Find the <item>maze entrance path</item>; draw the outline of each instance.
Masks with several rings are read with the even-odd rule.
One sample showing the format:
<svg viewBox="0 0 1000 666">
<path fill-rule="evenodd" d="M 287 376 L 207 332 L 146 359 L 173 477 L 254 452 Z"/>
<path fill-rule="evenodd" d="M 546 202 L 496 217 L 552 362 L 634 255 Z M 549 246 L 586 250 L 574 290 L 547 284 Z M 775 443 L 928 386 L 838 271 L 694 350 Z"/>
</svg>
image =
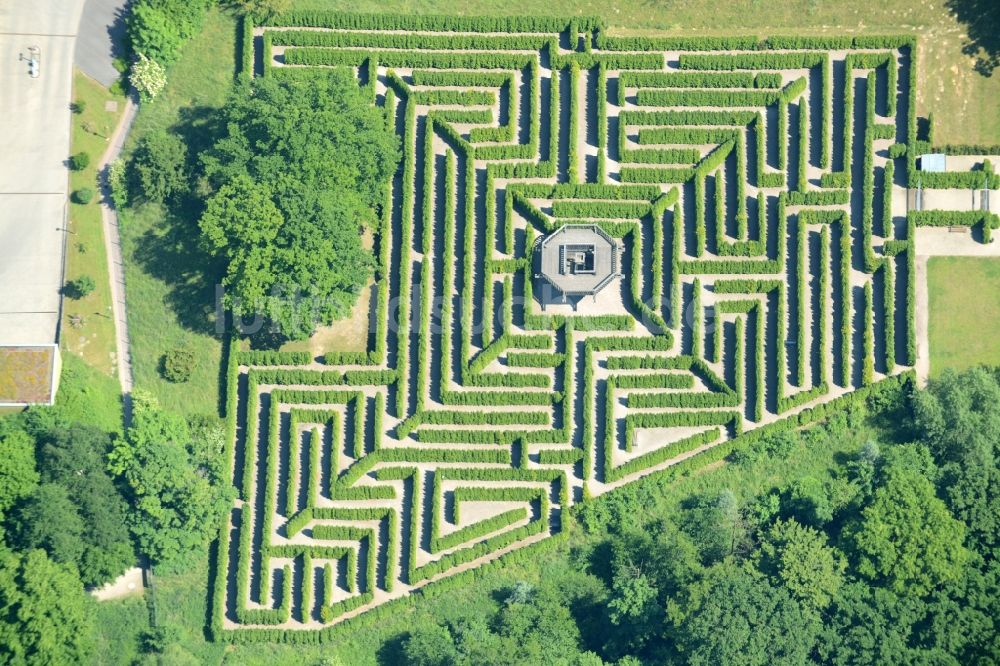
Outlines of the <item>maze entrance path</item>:
<svg viewBox="0 0 1000 666">
<path fill-rule="evenodd" d="M 375 319 L 368 352 L 326 355 L 229 351 L 228 396 L 234 483 L 242 493 L 221 534 L 214 628 L 226 640 L 311 640 L 351 616 L 385 611 L 418 587 L 458 582 L 488 561 L 536 547 L 564 529 L 572 505 L 654 472 L 672 474 L 719 459 L 741 442 L 806 422 L 909 374 L 914 361 L 912 220 L 891 206 L 914 163 L 888 157 L 889 146 L 913 137 L 913 47 L 909 39 L 610 38 L 595 20 L 369 16 L 308 13 L 244 27 L 244 64 L 264 76 L 309 79 L 335 66 L 352 67 L 401 138 L 404 158 L 386 196 L 377 252 Z M 532 249 L 541 237 L 565 225 L 597 225 L 620 245 L 620 279 L 603 290 L 614 297 L 573 307 L 541 307 Z"/>
</svg>

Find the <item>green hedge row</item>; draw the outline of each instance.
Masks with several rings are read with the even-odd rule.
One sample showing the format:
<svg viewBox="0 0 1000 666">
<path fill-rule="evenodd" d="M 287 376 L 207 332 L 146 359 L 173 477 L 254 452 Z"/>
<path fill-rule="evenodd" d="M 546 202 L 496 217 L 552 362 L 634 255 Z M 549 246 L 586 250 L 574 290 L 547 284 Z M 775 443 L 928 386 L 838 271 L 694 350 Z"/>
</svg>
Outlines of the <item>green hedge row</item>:
<svg viewBox="0 0 1000 666">
<path fill-rule="evenodd" d="M 842 189 L 829 190 L 801 191 L 792 191 L 785 194 L 785 200 L 788 205 L 813 206 L 844 205 L 850 202 L 850 190 Z"/>
<path fill-rule="evenodd" d="M 240 26 L 240 40 L 239 45 L 241 60 L 239 75 L 240 80 L 244 82 L 248 82 L 254 77 L 254 20 L 252 16 L 248 14 L 241 19 Z"/>
<path fill-rule="evenodd" d="M 531 367 L 535 368 L 548 367 L 556 367 L 562 365 L 565 361 L 565 354 L 555 353 L 521 352 L 511 352 L 507 354 L 507 364 L 512 367 Z"/>
<path fill-rule="evenodd" d="M 254 366 L 283 365 L 307 365 L 313 361 L 312 355 L 308 352 L 292 352 L 270 351 L 238 351 L 236 354 L 236 359 L 239 365 Z"/>
<path fill-rule="evenodd" d="M 916 186 L 928 189 L 979 189 L 985 187 L 992 189 L 1000 188 L 1000 176 L 987 170 L 981 171 L 955 172 L 933 172 L 919 171 L 916 177 Z"/>
<path fill-rule="evenodd" d="M 711 443 L 718 439 L 720 432 L 714 428 L 669 444 L 649 453 L 636 457 L 619 466 L 607 465 L 605 469 L 605 482 L 612 483 L 635 473 L 643 471 L 674 458 Z"/>
<path fill-rule="evenodd" d="M 657 393 L 633 393 L 628 396 L 628 408 L 644 409 L 655 408 L 706 408 L 735 407 L 739 402 L 739 396 L 734 393 L 678 392 L 659 392 Z M 675 425 L 701 425 L 698 423 L 684 424 L 679 423 Z M 700 414 L 703 412 L 693 412 L 693 414 Z"/>
<path fill-rule="evenodd" d="M 520 391 L 467 391 L 461 392 L 450 391 L 442 393 L 442 403 L 457 406 L 513 406 L 548 405 L 561 399 L 561 395 L 548 392 Z"/>
<path fill-rule="evenodd" d="M 501 35 L 466 34 L 436 35 L 413 33 L 363 32 L 301 30 L 270 31 L 273 44 L 298 47 L 324 47 L 382 49 L 420 49 L 461 51 L 465 50 L 486 51 L 539 50 L 554 43 L 556 37 L 549 35 L 515 34 Z"/>
<path fill-rule="evenodd" d="M 641 106 L 675 106 L 758 107 L 765 106 L 775 103 L 779 98 L 779 93 L 775 91 L 754 89 L 744 90 L 708 90 L 704 89 L 682 90 L 639 89 L 636 95 L 636 103 Z"/>
<path fill-rule="evenodd" d="M 353 13 L 316 10 L 300 10 L 280 13 L 261 21 L 262 25 L 278 27 L 301 27 L 356 30 L 393 31 L 478 32 L 503 33 L 536 32 L 544 33 L 553 32 L 557 33 L 569 30 L 584 31 L 596 29 L 603 24 L 597 17 L 579 16 L 569 20 L 563 18 L 532 16 L 470 16 L 388 13 L 382 14 Z"/>
<path fill-rule="evenodd" d="M 828 50 L 894 48 L 911 47 L 915 41 L 913 37 L 902 35 L 814 36 L 773 36 L 763 39 L 751 36 L 646 37 L 625 37 L 608 35 L 602 26 L 598 26 L 596 43 L 599 49 L 613 51 L 714 51 L 747 50 L 764 51 L 774 49 L 811 49 Z"/>
<path fill-rule="evenodd" d="M 719 110 L 662 110 L 658 111 L 640 110 L 622 110 L 619 116 L 623 125 L 687 125 L 698 126 L 691 129 L 705 129 L 700 127 L 704 125 L 726 125 L 745 126 L 755 121 L 758 114 L 753 111 Z"/>
<path fill-rule="evenodd" d="M 733 140 L 736 135 L 735 131 L 724 129 L 690 128 L 661 128 L 640 130 L 638 134 L 638 144 L 695 144 L 720 143 Z M 701 154 L 695 149 L 689 149 L 696 159 Z"/>
<path fill-rule="evenodd" d="M 623 166 L 620 170 L 619 175 L 622 182 L 629 183 L 658 183 L 662 184 L 683 183 L 693 178 L 696 172 L 694 168 L 641 167 Z"/>
<path fill-rule="evenodd" d="M 997 214 L 986 211 L 958 211 L 926 210 L 924 211 L 911 211 L 908 215 L 908 220 L 917 226 L 973 226 L 980 225 L 984 242 L 992 242 L 992 230 L 1000 227 L 1000 218 Z"/>
<path fill-rule="evenodd" d="M 681 72 L 675 73 L 622 71 L 619 77 L 619 86 L 646 88 L 737 88 L 770 87 L 775 86 L 755 86 L 755 77 L 752 73 L 744 72 Z"/>
<path fill-rule="evenodd" d="M 608 370 L 654 369 L 689 369 L 692 365 L 692 357 L 669 357 L 645 355 L 647 356 L 630 355 L 632 356 L 611 356 L 606 361 Z"/>
<path fill-rule="evenodd" d="M 608 96 L 606 64 L 602 62 L 597 69 L 597 91 L 598 99 L 596 119 L 597 127 L 598 156 L 597 163 L 597 181 L 601 183 L 605 182 L 607 175 L 607 133 L 608 121 L 607 116 Z"/>
<path fill-rule="evenodd" d="M 420 419 L 424 424 L 439 425 L 546 425 L 549 421 L 549 413 L 542 411 L 483 411 L 429 410 L 420 413 Z"/>
<path fill-rule="evenodd" d="M 659 373 L 655 374 L 625 375 L 615 376 L 615 385 L 620 389 L 692 389 L 694 385 L 694 377 L 689 374 L 674 374 Z M 641 357 L 611 357 L 615 358 L 643 358 Z M 610 363 L 612 359 L 608 359 L 610 369 Z"/>
<path fill-rule="evenodd" d="M 935 152 L 940 152 L 949 155 L 1000 155 L 1000 144 L 946 144 L 933 147 Z"/>
<path fill-rule="evenodd" d="M 783 76 L 777 72 L 760 72 L 754 75 L 753 82 L 754 87 L 759 88 L 781 88 L 783 84 Z"/>
<path fill-rule="evenodd" d="M 435 89 L 424 91 L 415 91 L 411 93 L 411 99 L 419 104 L 426 105 L 486 105 L 493 106 L 496 102 L 496 96 L 492 91 L 476 90 Z"/>
<path fill-rule="evenodd" d="M 414 85 L 423 86 L 485 87 L 499 87 L 510 82 L 512 78 L 512 73 L 504 72 L 430 70 L 418 70 L 411 71 L 411 79 Z"/>
<path fill-rule="evenodd" d="M 874 319 L 873 306 L 874 300 L 871 281 L 866 281 L 864 287 L 863 339 L 862 350 L 863 359 L 862 364 L 862 384 L 867 386 L 873 383 L 874 379 Z"/>
<path fill-rule="evenodd" d="M 822 55 L 814 52 L 760 52 L 747 54 L 693 54 L 681 53 L 679 57 L 679 65 L 681 69 L 708 70 L 722 70 L 793 69 L 809 68 L 819 65 L 822 61 Z"/>
<path fill-rule="evenodd" d="M 470 371 L 463 375 L 463 384 L 470 388 L 542 388 L 546 389 L 550 387 L 551 381 L 547 375 L 535 373 L 531 374 L 515 373 L 511 372 L 503 373 L 475 373 Z"/>
<path fill-rule="evenodd" d="M 387 67 L 435 68 L 445 69 L 520 69 L 526 67 L 533 56 L 504 53 L 466 52 L 392 51 L 376 51 L 349 49 L 337 50 L 311 47 L 290 47 L 285 52 L 285 64 L 290 65 L 329 66 L 346 65 L 357 65 L 369 59 Z"/>
<path fill-rule="evenodd" d="M 454 500 L 454 523 L 460 522 L 460 507 L 462 503 L 473 501 L 496 502 L 531 502 L 537 499 L 547 491 L 543 488 L 531 487 L 494 487 L 466 486 L 462 485 L 455 488 L 453 492 Z M 523 477 L 517 478 L 508 474 L 494 476 L 485 478 L 473 476 L 471 480 L 529 480 Z M 541 472 L 531 480 L 546 481 L 553 481 L 554 477 L 552 472 L 540 470 L 525 470 Z M 449 473 L 446 477 L 450 480 L 467 480 L 464 474 L 453 475 Z M 491 472 L 499 472 L 502 470 L 483 470 Z"/>
<path fill-rule="evenodd" d="M 411 584 L 427 579 L 454 567 L 496 551 L 532 535 L 546 532 L 550 510 L 548 498 L 545 493 L 540 493 L 540 506 L 539 519 L 531 521 L 526 525 L 502 533 L 470 546 L 466 547 L 445 555 L 439 559 L 417 568 L 411 568 L 409 580 Z M 474 524 L 471 528 L 476 529 Z M 411 567 L 413 561 L 411 557 Z"/>
<path fill-rule="evenodd" d="M 523 508 L 516 508 L 456 530 L 443 536 L 432 537 L 430 544 L 430 551 L 434 554 L 477 539 L 510 526 L 520 521 L 528 519 L 529 515 L 527 510 Z"/>
<path fill-rule="evenodd" d="M 637 219 L 642 218 L 651 213 L 651 202 L 619 201 L 596 201 L 559 199 L 552 202 L 552 215 L 558 218 L 600 218 Z"/>
</svg>

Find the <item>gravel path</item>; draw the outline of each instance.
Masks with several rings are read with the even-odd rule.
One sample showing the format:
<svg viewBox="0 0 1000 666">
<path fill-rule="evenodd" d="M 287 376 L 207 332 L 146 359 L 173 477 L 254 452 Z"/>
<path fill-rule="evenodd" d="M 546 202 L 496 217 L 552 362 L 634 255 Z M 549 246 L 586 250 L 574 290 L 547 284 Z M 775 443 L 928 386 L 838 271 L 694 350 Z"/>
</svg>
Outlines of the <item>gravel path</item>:
<svg viewBox="0 0 1000 666">
<path fill-rule="evenodd" d="M 118 157 L 137 113 L 138 107 L 134 100 L 130 97 L 120 121 L 99 164 L 102 194 L 101 209 L 112 294 L 112 303 L 116 335 L 116 353 L 118 365 L 118 374 L 125 399 L 126 414 L 125 419 L 127 426 L 130 420 L 130 396 L 133 386 L 133 382 L 125 294 L 124 269 L 118 219 L 111 196 L 106 167 Z"/>
<path fill-rule="evenodd" d="M 121 151 L 138 109 L 137 105 L 130 96 L 123 114 L 98 165 L 102 198 L 100 203 L 105 244 L 112 298 L 112 307 L 116 337 L 117 372 L 123 394 L 124 424 L 128 428 L 131 418 L 131 397 L 133 381 L 125 295 L 124 269 L 119 229 L 119 223 L 110 194 L 106 166 L 117 158 Z M 142 592 L 144 576 L 141 568 L 133 567 L 115 581 L 92 593 L 100 602 Z"/>
</svg>

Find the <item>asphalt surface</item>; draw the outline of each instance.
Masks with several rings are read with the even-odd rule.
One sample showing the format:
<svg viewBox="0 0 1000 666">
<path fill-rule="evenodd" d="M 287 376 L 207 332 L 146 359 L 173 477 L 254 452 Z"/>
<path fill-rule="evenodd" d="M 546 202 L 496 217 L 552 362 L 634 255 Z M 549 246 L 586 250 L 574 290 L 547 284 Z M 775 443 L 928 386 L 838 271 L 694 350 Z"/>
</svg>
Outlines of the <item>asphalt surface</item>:
<svg viewBox="0 0 1000 666">
<path fill-rule="evenodd" d="M 75 57 L 76 63 L 80 70 L 106 87 L 110 86 L 119 78 L 119 74 L 112 64 L 116 53 L 114 44 L 124 44 L 124 13 L 129 0 L 86 0 L 78 31 Z"/>
<path fill-rule="evenodd" d="M 72 72 L 76 33 L 84 0 L 19 0 L 0 4 L 0 179 L 0 344 L 43 344 L 57 341 L 63 266 L 68 179 L 67 162 L 70 145 L 70 105 L 72 93 Z M 40 49 L 40 77 L 30 78 L 27 64 L 28 46 Z"/>
</svg>

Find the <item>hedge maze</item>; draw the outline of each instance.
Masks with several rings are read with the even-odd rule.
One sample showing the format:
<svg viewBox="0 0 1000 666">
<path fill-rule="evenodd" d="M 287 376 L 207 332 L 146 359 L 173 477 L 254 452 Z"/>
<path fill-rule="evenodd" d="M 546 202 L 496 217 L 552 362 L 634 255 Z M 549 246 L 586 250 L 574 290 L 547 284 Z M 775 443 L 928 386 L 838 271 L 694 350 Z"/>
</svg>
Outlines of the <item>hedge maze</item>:
<svg viewBox="0 0 1000 666">
<path fill-rule="evenodd" d="M 607 35 L 598 20 L 508 19 L 298 13 L 244 26 L 243 76 L 316 77 L 338 65 L 352 68 L 402 140 L 402 165 L 385 194 L 369 352 L 325 355 L 242 351 L 234 340 L 229 354 L 227 403 L 232 440 L 233 481 L 242 494 L 221 534 L 213 627 L 224 640 L 319 640 L 346 618 L 390 612 L 427 585 L 463 584 L 490 560 L 527 556 L 568 526 L 573 505 L 654 471 L 673 475 L 721 458 L 739 444 L 778 429 L 796 427 L 909 375 L 914 359 L 913 217 L 892 204 L 915 166 L 914 45 L 909 38 L 619 38 Z M 573 304 L 541 302 L 533 249 L 543 235 L 573 224 L 596 225 L 622 244 L 620 277 L 599 295 Z"/>
</svg>

